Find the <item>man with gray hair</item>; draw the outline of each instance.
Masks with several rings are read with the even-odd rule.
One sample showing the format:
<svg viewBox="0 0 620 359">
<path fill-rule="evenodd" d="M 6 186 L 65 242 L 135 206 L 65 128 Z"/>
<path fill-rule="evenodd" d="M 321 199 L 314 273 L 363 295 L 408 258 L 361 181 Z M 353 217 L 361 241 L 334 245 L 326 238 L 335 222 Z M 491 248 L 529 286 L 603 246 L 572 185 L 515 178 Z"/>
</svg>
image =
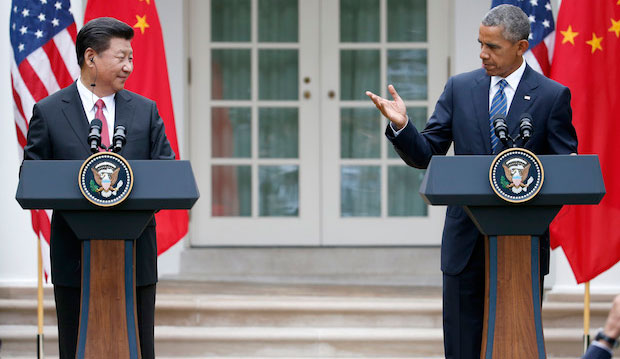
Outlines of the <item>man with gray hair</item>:
<svg viewBox="0 0 620 359">
<path fill-rule="evenodd" d="M 497 113 L 505 116 L 510 135 L 518 133 L 520 115 L 527 112 L 533 120 L 534 132 L 525 148 L 539 155 L 577 153 L 576 133 L 572 123 L 569 89 L 537 73 L 526 64 L 522 56 L 527 51 L 530 28 L 528 17 L 517 7 L 510 5 L 500 5 L 487 13 L 479 28 L 480 57 L 483 68 L 454 76 L 449 79 L 424 130 L 419 133 L 409 120 L 405 104 L 392 85 L 387 86 L 393 101 L 380 97 L 370 92 L 366 93 L 381 112 L 390 122 L 386 129 L 386 135 L 399 155 L 408 165 L 418 168 L 426 168 L 433 155 L 445 155 L 452 144 L 456 155 L 483 155 L 498 154 L 505 146 L 496 138 L 491 120 Z M 445 355 L 447 359 L 472 359 L 480 357 L 484 311 L 485 275 L 485 260 L 484 237 L 460 206 L 448 206 L 441 247 L 441 267 L 443 274 L 443 322 Z M 547 235 L 540 237 L 541 284 L 549 266 L 549 240 Z"/>
</svg>

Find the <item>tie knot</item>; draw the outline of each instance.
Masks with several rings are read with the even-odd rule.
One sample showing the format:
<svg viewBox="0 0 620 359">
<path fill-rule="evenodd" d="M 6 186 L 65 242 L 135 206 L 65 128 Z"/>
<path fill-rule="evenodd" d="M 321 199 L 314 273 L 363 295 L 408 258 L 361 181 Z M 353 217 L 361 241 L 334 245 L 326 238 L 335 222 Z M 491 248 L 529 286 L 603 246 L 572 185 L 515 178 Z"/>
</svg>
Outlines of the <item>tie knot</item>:
<svg viewBox="0 0 620 359">
<path fill-rule="evenodd" d="M 499 91 L 503 91 L 504 89 L 508 84 L 506 80 L 504 79 L 502 79 L 499 83 Z"/>
<path fill-rule="evenodd" d="M 95 107 L 99 110 L 100 110 L 105 107 L 105 103 L 104 102 L 102 99 L 100 99 L 95 103 Z"/>
</svg>

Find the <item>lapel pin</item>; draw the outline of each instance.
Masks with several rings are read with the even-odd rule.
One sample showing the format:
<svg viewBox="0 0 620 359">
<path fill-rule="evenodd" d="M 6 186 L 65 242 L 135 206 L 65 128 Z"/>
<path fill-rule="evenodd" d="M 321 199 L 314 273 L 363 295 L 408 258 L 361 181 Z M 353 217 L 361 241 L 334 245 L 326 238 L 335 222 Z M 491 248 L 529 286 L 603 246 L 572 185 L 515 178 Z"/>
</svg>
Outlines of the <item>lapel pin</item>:
<svg viewBox="0 0 620 359">
<path fill-rule="evenodd" d="M 525 95 L 524 98 L 524 99 L 528 101 L 532 98 L 528 95 Z"/>
</svg>

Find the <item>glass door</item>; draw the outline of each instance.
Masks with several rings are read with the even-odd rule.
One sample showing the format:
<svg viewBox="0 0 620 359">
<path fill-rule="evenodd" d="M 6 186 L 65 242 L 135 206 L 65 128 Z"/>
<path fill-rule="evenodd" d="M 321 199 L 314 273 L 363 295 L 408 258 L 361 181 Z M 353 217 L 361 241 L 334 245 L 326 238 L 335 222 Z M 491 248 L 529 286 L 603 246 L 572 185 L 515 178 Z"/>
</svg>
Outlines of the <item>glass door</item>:
<svg viewBox="0 0 620 359">
<path fill-rule="evenodd" d="M 444 209 L 426 206 L 417 193 L 424 172 L 405 166 L 383 135 L 387 122 L 364 94 L 367 89 L 386 97 L 387 83 L 393 83 L 407 104 L 409 114 L 419 129 L 423 127 L 447 79 L 448 57 L 448 0 L 189 0 L 189 51 L 191 60 L 189 93 L 190 113 L 190 155 L 202 197 L 191 212 L 191 242 L 193 246 L 229 246 L 410 245 L 439 245 L 441 236 Z"/>
<path fill-rule="evenodd" d="M 316 28 L 319 10 L 318 0 L 198 0 L 190 2 L 190 57 L 192 61 L 190 91 L 190 154 L 202 196 L 191 213 L 192 245 L 319 245 L 319 156 L 317 148 L 319 133 L 318 108 L 318 35 Z"/>
<path fill-rule="evenodd" d="M 428 207 L 417 192 L 425 171 L 405 166 L 383 134 L 387 122 L 365 94 L 366 89 L 387 98 L 387 84 L 393 84 L 405 102 L 410 116 L 418 129 L 422 129 L 447 79 L 448 57 L 448 26 L 444 23 L 449 8 L 446 0 L 340 0 L 322 2 L 321 43 L 322 109 L 322 142 L 327 149 L 322 153 L 323 183 L 323 245 L 436 245 L 440 243 L 444 208 Z"/>
</svg>

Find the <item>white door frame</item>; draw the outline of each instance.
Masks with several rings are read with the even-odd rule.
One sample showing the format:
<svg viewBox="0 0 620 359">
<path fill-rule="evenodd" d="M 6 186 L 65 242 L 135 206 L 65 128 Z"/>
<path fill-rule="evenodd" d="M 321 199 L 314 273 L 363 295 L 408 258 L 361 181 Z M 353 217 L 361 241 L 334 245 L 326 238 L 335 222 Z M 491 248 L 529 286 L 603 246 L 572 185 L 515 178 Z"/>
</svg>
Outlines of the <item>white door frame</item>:
<svg viewBox="0 0 620 359">
<path fill-rule="evenodd" d="M 341 48 L 368 49 L 381 49 L 381 83 L 383 87 L 381 94 L 384 98 L 387 94 L 385 53 L 388 48 L 428 48 L 428 99 L 424 101 L 406 101 L 407 106 L 419 105 L 427 106 L 430 115 L 447 79 L 448 65 L 449 28 L 445 23 L 445 16 L 448 12 L 449 5 L 447 0 L 427 0 L 428 43 L 386 43 L 387 1 L 381 0 L 380 34 L 381 44 L 371 43 L 339 44 L 339 2 L 326 0 L 322 2 L 321 50 L 322 54 L 321 68 L 322 88 L 321 96 L 322 102 L 321 115 L 323 126 L 321 134 L 324 150 L 322 155 L 323 209 L 322 245 L 440 245 L 445 211 L 445 207 L 429 206 L 427 217 L 387 217 L 387 165 L 403 165 L 402 159 L 386 159 L 386 152 L 391 145 L 383 135 L 381 152 L 383 160 L 347 160 L 347 164 L 369 164 L 382 166 L 381 185 L 381 217 L 353 217 L 341 218 L 340 213 L 340 166 L 340 105 L 375 108 L 370 99 L 364 103 L 357 101 L 339 101 L 340 85 L 340 70 L 339 54 Z M 332 99 L 328 95 L 330 90 L 336 94 Z M 417 192 L 419 188 L 410 188 Z"/>
<path fill-rule="evenodd" d="M 210 1 L 189 0 L 189 55 L 192 60 L 191 83 L 189 87 L 189 149 L 202 197 L 190 214 L 191 246 L 291 246 L 440 245 L 445 207 L 429 207 L 427 217 L 387 217 L 387 165 L 404 165 L 401 159 L 385 159 L 389 144 L 387 140 L 382 140 L 382 160 L 359 160 L 359 164 L 379 164 L 382 168 L 381 188 L 382 212 L 380 217 L 340 217 L 340 105 L 374 107 L 369 100 L 363 105 L 355 100 L 349 103 L 339 101 L 339 50 L 348 46 L 339 44 L 339 0 L 299 0 L 299 44 L 259 44 L 257 40 L 257 0 L 252 0 L 252 43 L 210 43 Z M 449 26 L 445 22 L 445 14 L 449 14 L 449 0 L 427 0 L 428 43 L 385 44 L 386 0 L 381 0 L 381 44 L 356 44 L 350 48 L 380 48 L 383 55 L 388 48 L 428 48 L 428 99 L 424 101 L 406 101 L 407 105 L 427 106 L 430 115 L 447 79 L 448 73 Z M 257 107 L 261 105 L 265 106 L 278 105 L 299 107 L 299 159 L 287 160 L 257 159 Z M 259 101 L 257 97 L 258 68 L 257 53 L 259 48 L 284 48 L 299 49 L 299 101 Z M 252 107 L 252 159 L 213 159 L 211 155 L 211 106 L 240 105 Z M 258 217 L 258 164 L 299 164 L 299 217 Z M 252 165 L 252 217 L 211 217 L 211 166 L 218 164 Z M 213 48 L 252 48 L 252 99 L 247 101 L 211 100 L 211 50 Z M 386 70 L 385 56 L 381 56 L 381 84 L 385 85 L 380 95 L 386 96 Z M 331 90 L 337 95 L 332 99 L 328 94 Z"/>
<path fill-rule="evenodd" d="M 223 246 L 234 245 L 249 246 L 298 245 L 318 245 L 320 236 L 319 227 L 319 201 L 316 196 L 319 191 L 319 103 L 318 99 L 319 79 L 319 65 L 315 58 L 318 53 L 318 31 L 313 21 L 319 18 L 319 0 L 299 0 L 299 43 L 258 43 L 257 10 L 257 0 L 252 0 L 252 43 L 211 43 L 210 1 L 192 0 L 189 4 L 189 51 L 192 62 L 192 78 L 189 86 L 191 129 L 189 135 L 193 166 L 201 194 L 201 199 L 192 210 L 190 226 L 192 246 Z M 211 155 L 211 106 L 240 105 L 252 107 L 252 159 L 214 159 Z M 258 106 L 294 106 L 299 108 L 299 159 L 258 159 Z M 299 101 L 258 101 L 258 48 L 282 48 L 299 49 Z M 258 217 L 258 165 L 289 164 L 299 165 L 299 217 Z M 252 165 L 252 217 L 212 217 L 211 212 L 211 167 L 215 164 Z M 252 98 L 248 101 L 211 100 L 211 48 L 251 48 L 252 66 Z M 310 98 L 304 97 L 305 92 L 309 92 Z M 305 78 L 311 79 L 309 83 L 304 82 Z"/>
</svg>

